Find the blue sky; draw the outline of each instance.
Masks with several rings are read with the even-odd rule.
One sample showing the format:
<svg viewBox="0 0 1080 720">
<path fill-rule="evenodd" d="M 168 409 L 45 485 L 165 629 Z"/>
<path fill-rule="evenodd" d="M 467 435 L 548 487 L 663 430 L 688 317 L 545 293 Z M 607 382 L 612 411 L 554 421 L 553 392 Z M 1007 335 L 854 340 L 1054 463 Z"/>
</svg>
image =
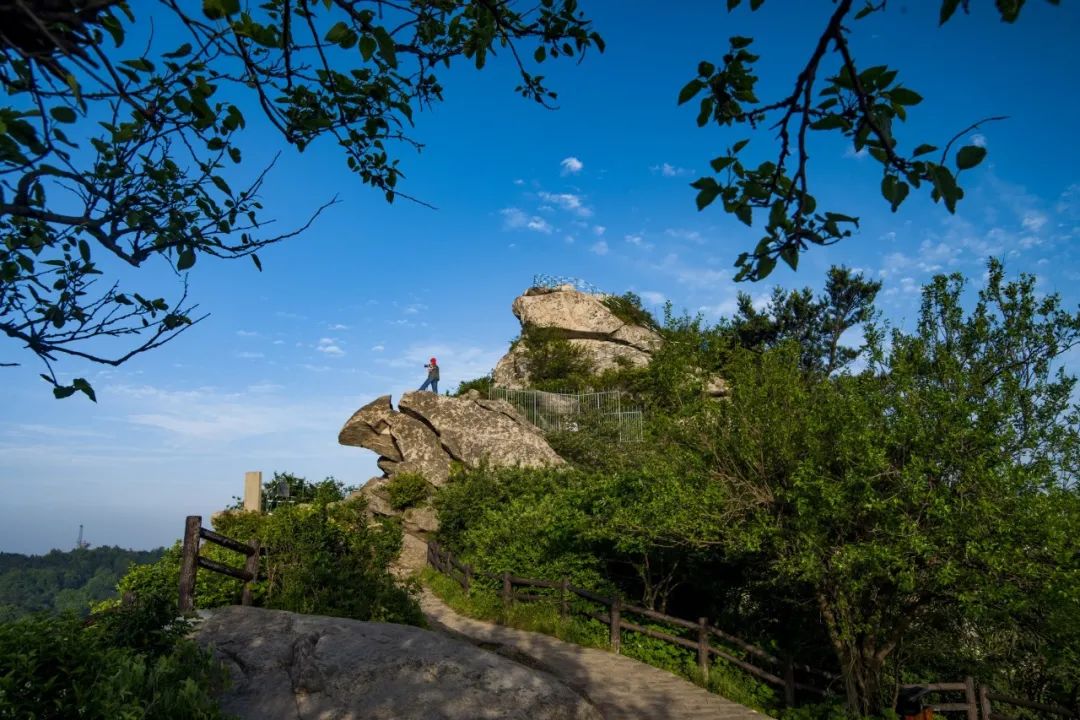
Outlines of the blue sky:
<svg viewBox="0 0 1080 720">
<path fill-rule="evenodd" d="M 399 201 L 391 206 L 352 177 L 329 143 L 282 155 L 265 188 L 264 203 L 286 228 L 333 195 L 340 199 L 304 236 L 262 252 L 263 273 L 248 262 L 198 262 L 189 277 L 191 295 L 211 316 L 172 343 L 116 369 L 61 364 L 66 377 L 84 375 L 94 383 L 99 399 L 54 401 L 35 364 L 0 371 L 0 551 L 34 553 L 73 546 L 81 522 L 91 543 L 143 547 L 170 543 L 180 535 L 185 514 L 209 514 L 240 494 L 245 470 L 281 471 L 360 484 L 378 473 L 373 452 L 337 446 L 337 431 L 354 410 L 380 394 L 398 395 L 421 384 L 427 357 L 439 357 L 445 389 L 490 370 L 519 329 L 509 305 L 537 273 L 576 276 L 611 292 L 635 291 L 654 307 L 665 301 L 714 320 L 732 311 L 738 290 L 764 297 L 773 285 L 819 287 L 830 264 L 851 265 L 885 282 L 879 305 L 894 324 L 910 324 L 917 310 L 919 286 L 936 272 L 959 271 L 980 282 L 988 255 L 1005 258 L 1008 273 L 1034 272 L 1042 292 L 1058 292 L 1073 309 L 1080 300 L 1080 155 L 1074 130 L 1080 107 L 1075 37 L 1080 28 L 1080 7 L 1031 0 L 1015 26 L 1001 24 L 988 1 L 937 29 L 935 2 L 890 2 L 888 13 L 855 24 L 853 51 L 860 65 L 890 63 L 925 99 L 901 133 L 902 141 L 940 143 L 982 117 L 1005 114 L 1011 119 L 987 125 L 966 138 L 990 149 L 987 162 L 964 176 L 967 194 L 954 216 L 917 194 L 893 215 L 879 195 L 876 165 L 836 141 L 814 146 L 810 174 L 820 205 L 861 216 L 861 230 L 846 242 L 805 255 L 796 274 L 780 266 L 764 285 L 734 284 L 733 258 L 756 243 L 757 234 L 714 208 L 697 213 L 690 182 L 708 170 L 708 160 L 747 134 L 740 129 L 696 128 L 693 108 L 677 107 L 674 99 L 701 59 L 718 60 L 730 35 L 751 35 L 760 54 L 761 98 L 786 95 L 832 9 L 831 3 L 769 0 L 759 12 L 724 12 L 719 2 L 581 2 L 609 47 L 581 64 L 544 63 L 544 73 L 559 94 L 559 110 L 546 111 L 512 93 L 518 78 L 503 56 L 479 73 L 464 65 L 445 74 L 446 101 L 416 119 L 422 154 L 403 150 L 404 190 L 439 209 Z M 250 172 L 279 149 L 256 125 L 244 149 Z M 166 267 L 147 271 L 144 286 L 170 296 L 175 280 Z M 772 151 L 768 132 L 759 132 L 746 151 L 761 161 Z M 10 342 L 0 349 L 6 361 L 19 353 Z"/>
</svg>

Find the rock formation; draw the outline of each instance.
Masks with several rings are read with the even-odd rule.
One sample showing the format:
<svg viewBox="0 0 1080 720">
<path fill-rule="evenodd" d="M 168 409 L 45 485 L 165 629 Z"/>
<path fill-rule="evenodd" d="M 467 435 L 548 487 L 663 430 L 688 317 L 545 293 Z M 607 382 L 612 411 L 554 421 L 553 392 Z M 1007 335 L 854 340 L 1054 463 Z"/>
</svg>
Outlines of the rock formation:
<svg viewBox="0 0 1080 720">
<path fill-rule="evenodd" d="M 233 606 L 217 610 L 195 631 L 195 639 L 229 667 L 232 684 L 222 697 L 222 710 L 246 720 L 314 720 L 318 718 L 364 718 L 368 720 L 469 720 L 486 718 L 599 720 L 601 716 L 592 705 L 548 674 L 443 635 L 413 627 L 307 615 L 250 607 Z"/>
<path fill-rule="evenodd" d="M 602 302 L 605 296 L 582 292 L 568 284 L 553 288 L 532 288 L 512 302 L 512 311 L 521 323 L 523 333 L 531 328 L 546 330 L 583 350 L 597 373 L 626 363 L 638 367 L 648 364 L 652 355 L 662 344 L 660 336 L 652 329 L 624 322 Z M 498 363 L 493 373 L 494 384 L 512 389 L 530 387 L 529 369 L 523 345 L 518 342 Z"/>
<path fill-rule="evenodd" d="M 507 401 L 482 399 L 476 392 L 467 397 L 446 397 L 427 392 L 410 392 L 401 397 L 397 412 L 392 408 L 390 396 L 382 396 L 359 409 L 345 424 L 339 434 L 339 443 L 370 449 L 379 454 L 378 465 L 385 475 L 370 480 L 359 492 L 367 499 L 370 512 L 383 516 L 401 516 L 406 534 L 406 546 L 398 565 L 405 570 L 421 568 L 426 557 L 422 539 L 439 527 L 434 509 L 423 505 L 400 512 L 391 506 L 387 488 L 395 476 L 404 473 L 418 473 L 435 489 L 448 482 L 452 461 L 473 469 L 483 463 L 493 467 L 545 467 L 565 464 L 547 442 L 539 429 L 530 423 Z"/>
</svg>

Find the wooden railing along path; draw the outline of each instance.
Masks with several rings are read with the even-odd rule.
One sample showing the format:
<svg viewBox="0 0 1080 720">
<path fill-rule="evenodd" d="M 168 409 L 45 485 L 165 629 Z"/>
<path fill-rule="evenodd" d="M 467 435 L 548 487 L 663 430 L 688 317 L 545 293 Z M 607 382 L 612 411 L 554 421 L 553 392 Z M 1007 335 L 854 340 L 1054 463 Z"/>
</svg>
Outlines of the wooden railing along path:
<svg viewBox="0 0 1080 720">
<path fill-rule="evenodd" d="M 832 685 L 841 679 L 839 674 L 795 663 L 792 658 L 782 658 L 711 625 L 704 616 L 695 622 L 626 603 L 617 595 L 608 597 L 570 585 L 568 579 L 553 581 L 516 577 L 509 573 L 497 574 L 478 571 L 468 564 L 461 562 L 432 539 L 427 544 L 427 561 L 432 567 L 455 580 L 468 593 L 476 576 L 501 582 L 501 597 L 505 608 L 515 601 L 556 601 L 563 619 L 571 613 L 572 595 L 608 607 L 606 612 L 582 611 L 583 615 L 598 620 L 610 626 L 610 648 L 619 654 L 622 630 L 632 631 L 695 651 L 702 676 L 707 677 L 711 658 L 715 656 L 784 691 L 785 704 L 793 707 L 797 691 L 808 692 L 818 696 L 833 694 Z M 927 702 L 926 707 L 938 712 L 963 712 L 969 720 L 1014 720 L 1009 716 L 997 712 L 993 704 L 1012 706 L 1071 720 L 1080 720 L 1080 709 L 1072 710 L 1063 707 L 1000 695 L 982 684 L 977 688 L 973 678 L 967 677 L 964 682 L 905 685 L 905 689 L 920 689 L 924 695 L 964 693 L 964 702 Z M 693 631 L 696 639 L 692 640 L 640 625 L 626 620 L 624 614 L 637 615 Z M 772 669 L 767 669 L 731 655 L 725 647 L 737 647 L 748 656 Z M 514 587 L 539 588 L 557 591 L 557 595 L 544 595 L 514 591 Z M 797 681 L 796 672 L 825 682 L 823 686 Z M 722 648 L 713 644 L 714 638 L 722 642 Z"/>
<path fill-rule="evenodd" d="M 571 595 L 608 607 L 606 612 L 584 611 L 580 613 L 609 625 L 610 631 L 610 646 L 613 652 L 620 653 L 622 630 L 632 631 L 695 651 L 700 672 L 707 677 L 713 656 L 717 657 L 772 685 L 783 689 L 786 704 L 794 705 L 796 691 L 808 692 L 818 696 L 830 694 L 829 686 L 840 679 L 839 674 L 796 663 L 790 658 L 782 658 L 711 625 L 704 616 L 695 622 L 626 603 L 617 595 L 608 597 L 571 585 L 567 579 L 553 581 L 516 577 L 507 572 L 501 575 L 476 571 L 472 566 L 462 563 L 435 541 L 428 541 L 427 560 L 434 568 L 456 580 L 467 593 L 475 577 L 485 577 L 502 583 L 501 596 L 505 607 L 516 601 L 540 601 L 557 599 L 560 615 L 565 618 L 571 610 Z M 628 613 L 693 631 L 695 639 L 691 640 L 638 624 L 624 618 Z M 543 588 L 558 591 L 557 596 L 515 592 L 514 587 Z M 734 656 L 726 648 L 735 646 L 770 670 Z M 796 679 L 796 672 L 826 682 L 824 687 L 807 680 L 802 683 Z M 715 644 L 718 639 L 723 645 Z"/>
<path fill-rule="evenodd" d="M 178 609 L 181 614 L 188 614 L 194 611 L 194 603 L 197 571 L 199 567 L 242 580 L 244 584 L 241 599 L 242 605 L 251 605 L 251 583 L 258 578 L 260 547 L 257 540 L 249 544 L 225 536 L 203 527 L 201 516 L 186 516 L 179 586 L 179 596 Z M 245 568 L 239 569 L 214 561 L 199 554 L 200 540 L 206 540 L 246 556 Z"/>
</svg>

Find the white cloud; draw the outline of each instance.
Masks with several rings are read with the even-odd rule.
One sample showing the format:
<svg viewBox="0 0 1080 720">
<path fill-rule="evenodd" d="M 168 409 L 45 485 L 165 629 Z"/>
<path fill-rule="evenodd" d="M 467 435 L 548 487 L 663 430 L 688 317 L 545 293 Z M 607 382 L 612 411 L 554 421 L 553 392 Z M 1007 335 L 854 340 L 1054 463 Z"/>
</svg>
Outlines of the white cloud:
<svg viewBox="0 0 1080 720">
<path fill-rule="evenodd" d="M 1021 222 L 1022 227 L 1029 232 L 1039 232 L 1048 221 L 1048 217 L 1044 213 L 1036 211 L 1029 211 L 1024 213 Z"/>
<path fill-rule="evenodd" d="M 563 159 L 560 163 L 563 175 L 572 174 L 577 174 L 583 169 L 584 165 L 578 158 L 571 156 Z"/>
<path fill-rule="evenodd" d="M 336 344 L 338 340 L 331 338 L 321 338 L 316 348 L 319 352 L 332 357 L 340 357 L 345 355 L 345 352 Z"/>
<path fill-rule="evenodd" d="M 650 171 L 654 173 L 658 173 L 664 177 L 676 177 L 686 175 L 693 172 L 689 169 L 675 166 L 669 163 L 665 162 L 661 164 L 650 166 Z"/>
<path fill-rule="evenodd" d="M 380 344 L 379 344 L 372 346 L 371 351 L 376 352 L 383 352 L 385 349 L 384 345 Z"/>
<path fill-rule="evenodd" d="M 242 359 L 260 359 L 264 357 L 264 353 L 258 352 L 240 351 L 235 354 L 236 357 Z"/>
<path fill-rule="evenodd" d="M 556 206 L 564 210 L 585 218 L 593 216 L 592 210 L 584 206 L 580 196 L 570 193 L 552 193 L 541 191 L 538 196 L 546 202 Z"/>
<path fill-rule="evenodd" d="M 341 324 L 331 324 L 327 326 L 329 330 L 333 331 L 340 330 L 345 330 L 349 329 L 347 325 Z"/>
<path fill-rule="evenodd" d="M 241 337 L 258 337 L 259 333 L 255 331 L 239 330 L 235 333 Z"/>
<path fill-rule="evenodd" d="M 515 179 L 513 182 L 514 185 L 521 186 L 525 184 L 524 180 L 520 179 Z"/>
<path fill-rule="evenodd" d="M 661 305 L 665 303 L 667 298 L 664 294 L 656 291 L 642 291 L 639 296 L 646 302 L 652 305 Z"/>
<path fill-rule="evenodd" d="M 853 146 L 847 146 L 843 155 L 844 158 L 853 158 L 859 160 L 861 160 L 868 156 L 868 151 L 866 146 L 856 152 Z"/>
<path fill-rule="evenodd" d="M 595 243 L 590 247 L 590 251 L 597 255 L 603 256 L 609 253 L 609 249 L 608 244 L 602 240 Z"/>
<path fill-rule="evenodd" d="M 554 232 L 552 226 L 545 220 L 537 216 L 529 216 L 520 209 L 511 207 L 500 210 L 500 214 L 504 217 L 504 229 L 526 229 L 547 234 Z"/>
<path fill-rule="evenodd" d="M 971 142 L 975 146 L 984 148 L 987 147 L 987 140 L 986 136 L 980 133 L 976 133 L 969 137 Z"/>
<path fill-rule="evenodd" d="M 606 231 L 606 227 L 601 225 L 594 225 L 593 228 L 593 233 L 599 237 L 604 235 Z"/>
<path fill-rule="evenodd" d="M 641 246 L 643 242 L 643 239 L 641 235 L 631 234 L 624 235 L 624 239 L 627 243 L 639 246 Z"/>
</svg>

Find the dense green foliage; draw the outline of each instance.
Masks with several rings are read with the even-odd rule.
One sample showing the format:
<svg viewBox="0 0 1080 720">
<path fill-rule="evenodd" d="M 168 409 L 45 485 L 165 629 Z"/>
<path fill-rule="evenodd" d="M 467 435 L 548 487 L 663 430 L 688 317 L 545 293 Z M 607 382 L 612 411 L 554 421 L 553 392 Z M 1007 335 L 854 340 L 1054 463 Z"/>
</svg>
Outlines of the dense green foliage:
<svg viewBox="0 0 1080 720">
<path fill-rule="evenodd" d="M 0 553 L 0 622 L 7 622 L 32 612 L 49 611 L 70 611 L 84 615 L 89 612 L 91 604 L 115 596 L 117 583 L 131 565 L 150 563 L 160 558 L 165 549 L 145 551 L 125 550 L 115 546 L 67 551 L 54 550 L 42 556 L 28 556 L 11 553 Z"/>
<path fill-rule="evenodd" d="M 396 473 L 387 484 L 385 489 L 389 497 L 389 502 L 394 509 L 399 510 L 417 506 L 427 500 L 431 493 L 431 487 L 420 473 Z"/>
<path fill-rule="evenodd" d="M 636 325 L 652 329 L 658 329 L 658 323 L 651 313 L 644 309 L 640 297 L 631 291 L 620 295 L 607 295 L 603 297 L 602 302 L 617 318 L 630 325 Z"/>
<path fill-rule="evenodd" d="M 437 494 L 441 542 L 479 569 L 539 578 L 570 577 L 578 586 L 623 594 L 635 602 L 689 619 L 703 616 L 778 655 L 791 654 L 805 664 L 841 672 L 843 680 L 831 689 L 855 714 L 872 715 L 893 702 L 896 682 L 953 680 L 969 673 L 1000 692 L 1073 706 L 1080 691 L 1080 523 L 1080 414 L 1072 403 L 1075 381 L 1061 364 L 1063 354 L 1080 341 L 1080 313 L 1064 311 L 1055 296 L 1039 296 L 1029 275 L 1008 283 L 1000 263 L 990 262 L 986 285 L 965 310 L 965 282 L 958 276 L 938 277 L 925 288 L 918 323 L 911 332 L 874 323 L 873 301 L 878 285 L 842 269 L 831 271 L 824 293 L 777 291 L 763 311 L 743 300 L 738 316 L 707 328 L 700 319 L 666 313 L 661 331 L 666 343 L 649 366 L 610 375 L 647 410 L 644 443 L 621 446 L 587 423 L 549 439 L 572 467 L 564 471 L 477 470 L 459 475 Z M 710 399 L 704 388 L 717 372 L 731 388 L 724 400 Z M 865 346 L 847 349 L 838 337 L 860 324 Z"/>
<path fill-rule="evenodd" d="M 323 504 L 340 500 L 349 495 L 356 488 L 346 486 L 332 477 L 328 477 L 318 482 L 311 482 L 290 472 L 275 472 L 271 480 L 263 483 L 262 492 L 262 507 L 264 511 L 272 511 L 282 504 L 297 503 L 312 503 Z M 242 509 L 242 500 L 238 499 L 235 509 Z"/>
<path fill-rule="evenodd" d="M 147 720 L 213 720 L 226 717 L 218 710 L 215 694 L 227 682 L 224 669 L 191 641 L 183 638 L 190 626 L 175 618 L 175 597 L 145 596 L 137 602 L 97 613 L 85 621 L 70 613 L 57 616 L 37 615 L 0 625 L 0 718 L 14 720 L 46 720 L 140 718 Z"/>
<path fill-rule="evenodd" d="M 463 396 L 471 390 L 475 390 L 480 393 L 482 397 L 487 397 L 493 381 L 490 375 L 461 382 L 453 395 L 457 397 Z"/>
<path fill-rule="evenodd" d="M 579 392 L 587 388 L 594 373 L 593 365 L 586 352 L 560 335 L 557 329 L 542 328 L 530 326 L 524 329 L 518 342 L 523 348 L 523 355 L 528 368 L 532 386 L 537 389 L 555 392 Z"/>
<path fill-rule="evenodd" d="M 252 584 L 254 603 L 266 607 L 306 613 L 421 625 L 423 621 L 412 586 L 399 584 L 389 572 L 389 566 L 400 550 L 403 536 L 399 525 L 389 521 L 369 524 L 363 497 L 343 498 L 343 490 L 331 481 L 315 484 L 310 503 L 283 503 L 267 514 L 233 511 L 216 516 L 213 528 L 222 534 L 244 542 L 258 541 L 266 552 L 260 563 L 260 581 Z M 120 583 L 121 592 L 131 591 L 137 595 L 177 592 L 181 554 L 179 542 L 158 563 L 134 568 Z M 202 570 L 197 574 L 196 607 L 209 607 L 239 603 L 243 585 L 236 579 Z M 199 551 L 208 557 L 238 568 L 243 566 L 244 556 L 205 541 Z M 298 486 L 307 484 L 298 477 Z"/>
</svg>

